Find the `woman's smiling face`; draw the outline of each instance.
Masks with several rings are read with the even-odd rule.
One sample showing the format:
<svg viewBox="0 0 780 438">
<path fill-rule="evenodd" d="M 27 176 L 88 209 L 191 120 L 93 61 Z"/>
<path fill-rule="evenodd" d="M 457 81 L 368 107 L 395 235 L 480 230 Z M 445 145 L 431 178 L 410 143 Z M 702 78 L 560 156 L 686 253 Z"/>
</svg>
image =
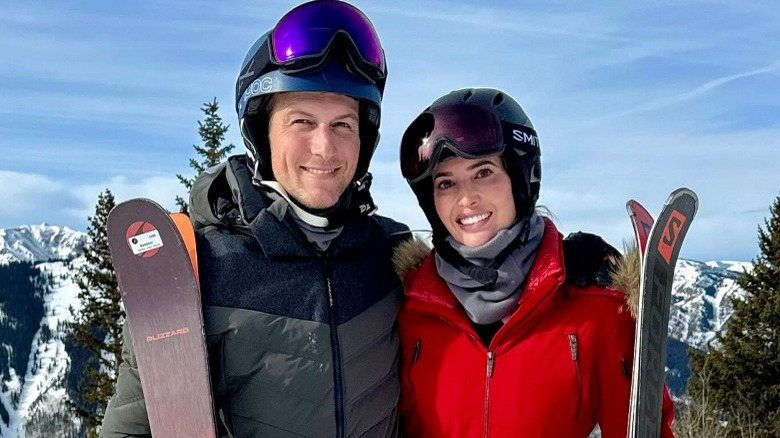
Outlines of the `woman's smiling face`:
<svg viewBox="0 0 780 438">
<path fill-rule="evenodd" d="M 434 203 L 439 217 L 452 237 L 457 241 L 467 246 L 477 246 L 485 243 L 494 237 L 499 231 L 512 225 L 516 218 L 516 213 L 510 178 L 499 155 L 495 154 L 477 159 L 470 159 L 458 157 L 449 158 L 439 163 L 434 170 L 433 177 Z"/>
</svg>

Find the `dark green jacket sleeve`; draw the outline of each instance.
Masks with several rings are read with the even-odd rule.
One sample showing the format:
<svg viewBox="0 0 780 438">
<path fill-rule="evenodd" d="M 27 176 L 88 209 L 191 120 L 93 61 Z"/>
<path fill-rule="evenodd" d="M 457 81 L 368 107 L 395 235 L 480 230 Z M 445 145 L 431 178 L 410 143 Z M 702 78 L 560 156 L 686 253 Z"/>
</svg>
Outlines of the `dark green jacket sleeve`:
<svg viewBox="0 0 780 438">
<path fill-rule="evenodd" d="M 126 323 L 123 328 L 123 344 L 122 355 L 123 361 L 120 366 L 115 391 L 107 407 L 100 433 L 100 438 L 151 437 L 151 433 L 135 355 L 133 348 L 133 343 Z"/>
</svg>

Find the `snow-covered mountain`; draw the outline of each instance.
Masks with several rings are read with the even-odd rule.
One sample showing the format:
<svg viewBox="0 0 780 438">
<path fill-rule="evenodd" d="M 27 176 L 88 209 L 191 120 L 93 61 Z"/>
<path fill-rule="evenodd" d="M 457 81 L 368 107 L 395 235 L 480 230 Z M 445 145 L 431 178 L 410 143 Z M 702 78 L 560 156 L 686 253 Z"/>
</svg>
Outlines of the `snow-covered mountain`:
<svg viewBox="0 0 780 438">
<path fill-rule="evenodd" d="M 34 262 L 66 259 L 75 256 L 87 241 L 87 234 L 64 227 L 43 224 L 7 229 L 0 229 L 0 264 L 7 264 L 12 261 L 29 261 Z"/>
<path fill-rule="evenodd" d="M 52 436 L 45 433 L 24 433 L 26 428 L 32 430 L 41 430 L 41 425 L 28 424 L 35 419 L 45 419 L 48 423 L 54 418 L 67 419 L 72 417 L 65 405 L 66 396 L 65 389 L 71 360 L 65 350 L 64 337 L 64 325 L 72 320 L 71 306 L 78 312 L 79 304 L 77 297 L 78 289 L 73 280 L 73 270 L 83 263 L 83 258 L 76 258 L 70 267 L 63 262 L 40 263 L 35 266 L 47 277 L 52 279 L 51 285 L 43 296 L 44 314 L 40 324 L 40 328 L 33 337 L 27 368 L 23 379 L 13 370 L 4 382 L 3 387 L 6 391 L 0 392 L 0 400 L 9 414 L 8 424 L 0 423 L 0 437 L 36 437 Z"/>
<path fill-rule="evenodd" d="M 737 279 L 744 271 L 752 269 L 752 264 L 745 262 L 736 262 L 728 261 L 720 262 L 712 261 L 704 263 L 690 260 L 680 259 L 676 264 L 669 327 L 669 339 L 667 347 L 666 374 L 666 382 L 673 395 L 678 396 L 684 394 L 689 374 L 688 348 L 704 350 L 708 344 L 714 340 L 716 333 L 723 329 L 725 324 L 733 312 L 731 297 L 742 297 L 744 292 L 736 283 Z"/>
<path fill-rule="evenodd" d="M 743 292 L 736 282 L 738 277 L 746 270 L 752 269 L 752 264 L 745 262 L 718 262 L 712 261 L 704 263 L 688 260 L 678 260 L 675 271 L 673 305 L 670 316 L 669 336 L 699 349 L 704 349 L 722 327 L 733 311 L 730 298 L 736 296 L 741 296 Z"/>
<path fill-rule="evenodd" d="M 26 437 L 30 438 L 51 436 L 52 424 L 77 426 L 65 406 L 66 395 L 65 388 L 71 361 L 63 345 L 65 324 L 72 320 L 71 307 L 77 312 L 80 306 L 77 297 L 78 289 L 74 282 L 75 270 L 84 263 L 80 250 L 87 241 L 87 235 L 67 228 L 47 225 L 0 229 L 0 266 L 15 261 L 31 261 L 43 277 L 40 301 L 40 312 L 33 317 L 40 321 L 30 323 L 32 329 L 22 345 L 27 357 L 19 359 L 8 368 L 8 375 L 0 375 L 0 436 L 12 438 Z M 667 361 L 667 381 L 673 393 L 682 394 L 687 378 L 687 347 L 703 349 L 723 326 L 733 311 L 729 298 L 743 293 L 736 283 L 738 276 L 752 265 L 744 262 L 700 262 L 682 259 L 678 261 L 675 275 Z M 2 336 L 13 336 L 17 333 L 20 316 L 8 311 L 9 302 L 3 302 L 0 295 L 0 349 L 10 350 L 11 341 Z M 4 332 L 2 327 L 13 327 Z M 0 361 L 0 373 L 4 364 Z M 60 434 L 56 436 L 76 436 Z"/>
<path fill-rule="evenodd" d="M 0 370 L 0 436 L 9 438 L 34 437 L 73 436 L 79 425 L 68 410 L 66 388 L 71 361 L 65 347 L 65 327 L 73 318 L 72 310 L 77 313 L 81 303 L 77 300 L 78 288 L 74 281 L 74 274 L 85 261 L 80 254 L 88 236 L 84 233 L 66 228 L 43 225 L 0 230 L 0 270 L 12 271 L 9 263 L 19 261 L 34 263 L 25 273 L 33 284 L 27 288 L 21 287 L 11 273 L 8 284 L 0 284 L 0 295 L 5 299 L 0 302 L 0 348 L 6 350 Z M 15 293 L 25 296 L 3 296 Z"/>
</svg>

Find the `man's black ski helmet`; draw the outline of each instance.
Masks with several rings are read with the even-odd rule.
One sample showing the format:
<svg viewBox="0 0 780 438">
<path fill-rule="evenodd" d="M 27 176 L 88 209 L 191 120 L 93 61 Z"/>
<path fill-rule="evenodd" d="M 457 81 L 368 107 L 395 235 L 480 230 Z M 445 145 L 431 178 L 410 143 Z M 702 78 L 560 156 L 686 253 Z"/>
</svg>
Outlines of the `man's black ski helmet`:
<svg viewBox="0 0 780 438">
<path fill-rule="evenodd" d="M 377 34 L 370 20 L 356 7 L 338 0 L 315 0 L 298 6 L 285 14 L 273 28 L 258 39 L 249 50 L 243 62 L 236 84 L 235 104 L 248 161 L 259 179 L 273 180 L 268 133 L 271 97 L 274 93 L 293 91 L 332 92 L 355 98 L 359 103 L 360 152 L 354 180 L 360 179 L 367 173 L 369 164 L 378 142 L 381 107 L 387 72 L 385 56 Z"/>
<path fill-rule="evenodd" d="M 472 158 L 500 153 L 511 182 L 517 217 L 522 218 L 533 213 L 539 195 L 541 175 L 540 147 L 537 135 L 532 123 L 522 107 L 511 97 L 500 90 L 489 88 L 467 88 L 451 92 L 437 99 L 416 118 L 405 131 L 401 143 L 400 154 L 402 173 L 413 191 L 433 230 L 435 243 L 449 234 L 437 214 L 433 199 L 432 171 L 438 162 L 452 156 Z"/>
</svg>

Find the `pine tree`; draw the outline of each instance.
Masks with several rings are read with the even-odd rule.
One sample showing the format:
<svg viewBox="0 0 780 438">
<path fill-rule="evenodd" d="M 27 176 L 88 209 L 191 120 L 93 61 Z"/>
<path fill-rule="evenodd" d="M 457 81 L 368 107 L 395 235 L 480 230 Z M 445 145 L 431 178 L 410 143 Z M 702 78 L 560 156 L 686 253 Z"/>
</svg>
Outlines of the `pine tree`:
<svg viewBox="0 0 780 438">
<path fill-rule="evenodd" d="M 780 196 L 778 196 L 770 209 L 771 217 L 765 221 L 765 229 L 758 229 L 760 255 L 752 262 L 752 270 L 743 274 L 737 282 L 746 292 L 745 297 L 733 299 L 734 312 L 728 321 L 725 333 L 719 334 L 715 346 L 710 346 L 704 355 L 693 357 L 692 366 L 694 373 L 708 373 L 710 377 L 709 388 L 702 388 L 701 383 L 693 382 L 691 390 L 693 394 L 701 393 L 702 389 L 709 390 L 713 397 L 717 409 L 731 421 L 749 422 L 748 426 L 755 426 L 760 437 L 780 437 Z"/>
<path fill-rule="evenodd" d="M 215 97 L 211 103 L 204 103 L 201 109 L 205 116 L 203 121 L 198 121 L 199 133 L 203 143 L 202 145 L 192 145 L 199 156 L 203 157 L 203 160 L 199 162 L 194 158 L 190 158 L 189 163 L 190 167 L 196 172 L 193 178 L 187 178 L 177 173 L 177 178 L 186 188 L 189 193 L 195 180 L 203 171 L 217 164 L 224 159 L 235 146 L 231 144 L 222 147 L 222 143 L 229 128 L 229 125 L 224 125 L 221 118 L 218 114 L 219 107 Z M 188 213 L 188 203 L 184 198 L 177 196 L 176 203 L 179 207 L 181 212 Z"/>
<path fill-rule="evenodd" d="M 122 326 L 125 315 L 120 303 L 121 297 L 113 267 L 108 245 L 108 240 L 105 226 L 109 212 L 115 205 L 114 195 L 107 190 L 99 195 L 94 217 L 89 218 L 90 225 L 87 231 L 90 238 L 89 243 L 83 248 L 83 255 L 87 262 L 76 273 L 76 283 L 80 289 L 78 296 L 81 307 L 70 326 L 70 340 L 86 352 L 86 360 L 80 369 L 82 374 L 78 384 L 82 399 L 69 402 L 71 410 L 82 419 L 87 427 L 89 437 L 96 437 L 109 399 L 113 393 L 116 381 L 118 369 L 121 362 Z"/>
</svg>

